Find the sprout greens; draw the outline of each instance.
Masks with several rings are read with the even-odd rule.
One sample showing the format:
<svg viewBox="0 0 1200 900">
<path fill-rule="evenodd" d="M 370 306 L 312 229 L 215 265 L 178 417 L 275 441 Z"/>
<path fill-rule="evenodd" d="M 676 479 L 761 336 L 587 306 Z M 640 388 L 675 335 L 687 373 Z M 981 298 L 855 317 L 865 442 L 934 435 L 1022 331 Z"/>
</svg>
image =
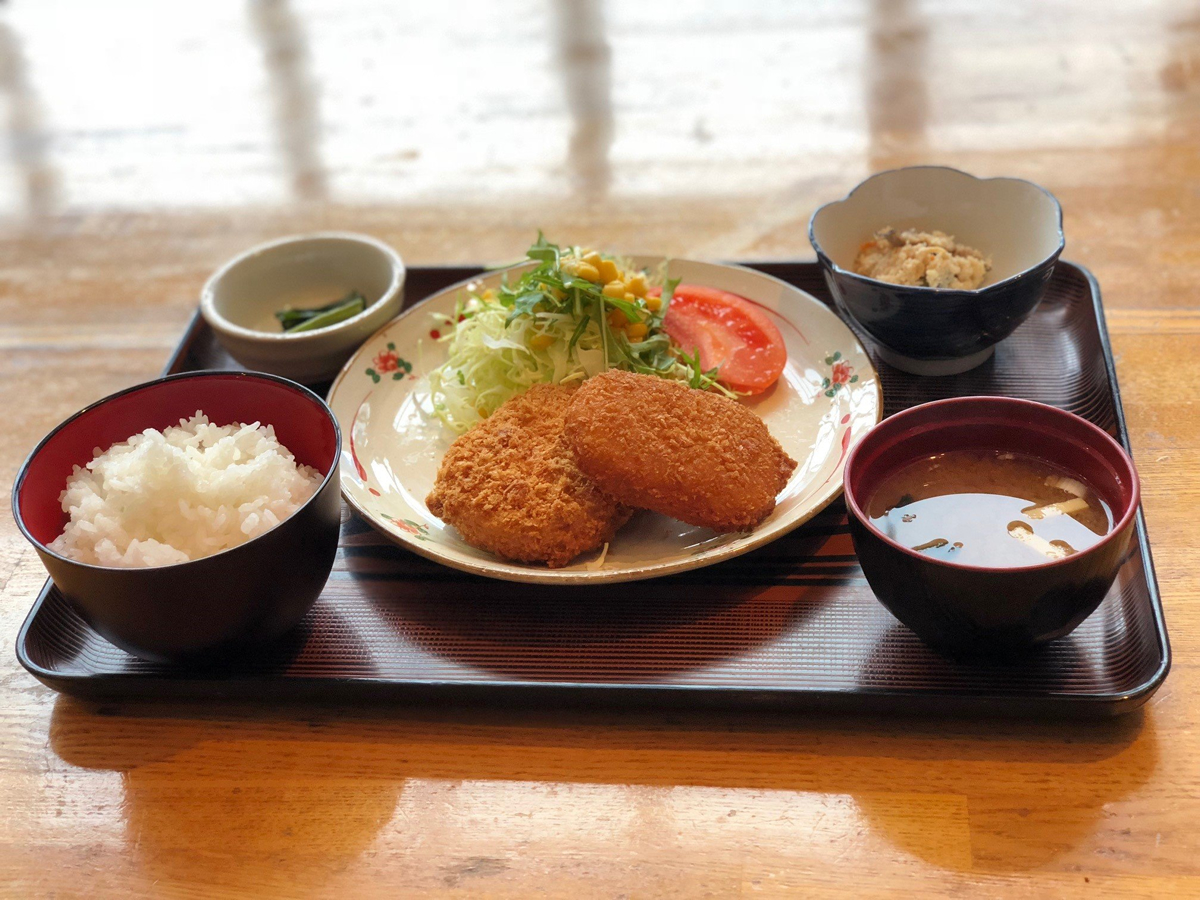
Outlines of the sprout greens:
<svg viewBox="0 0 1200 900">
<path fill-rule="evenodd" d="M 659 302 L 629 293 L 615 297 L 604 294 L 604 285 L 579 275 L 596 272 L 583 258 L 597 259 L 575 247 L 561 247 L 546 240 L 540 231 L 526 257 L 537 265 L 494 290 L 474 292 L 457 303 L 454 316 L 438 316 L 445 333 L 439 340 L 450 342 L 447 361 L 428 375 L 434 415 L 459 434 L 496 410 L 504 402 L 536 383 L 570 383 L 615 368 L 681 381 L 697 388 L 737 396 L 717 382 L 717 369 L 702 370 L 697 352 L 690 357 L 674 346 L 663 328 L 663 319 L 678 279 L 665 280 Z M 646 277 L 614 262 L 623 281 Z"/>
</svg>

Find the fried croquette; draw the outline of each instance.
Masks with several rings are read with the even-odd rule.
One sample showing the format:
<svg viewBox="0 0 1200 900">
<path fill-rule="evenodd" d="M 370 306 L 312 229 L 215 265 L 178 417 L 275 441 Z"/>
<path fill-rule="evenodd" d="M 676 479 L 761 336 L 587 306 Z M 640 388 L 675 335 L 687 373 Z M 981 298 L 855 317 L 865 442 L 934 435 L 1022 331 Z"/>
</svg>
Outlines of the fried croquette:
<svg viewBox="0 0 1200 900">
<path fill-rule="evenodd" d="M 773 511 L 776 499 L 796 466 L 757 415 L 734 400 L 652 376 L 612 370 L 588 379 L 573 396 L 566 415 L 565 434 L 580 469 L 603 491 L 622 503 L 659 512 L 691 524 L 725 532 L 751 529 Z"/>
<path fill-rule="evenodd" d="M 432 513 L 457 529 L 467 542 L 511 560 L 530 563 L 543 562 L 550 567 L 562 567 L 582 553 L 602 546 L 628 520 L 632 511 L 606 495 L 578 469 L 563 435 L 564 416 L 577 386 L 539 384 L 503 404 L 490 417 L 455 440 L 441 462 L 434 488 L 425 501 Z"/>
</svg>

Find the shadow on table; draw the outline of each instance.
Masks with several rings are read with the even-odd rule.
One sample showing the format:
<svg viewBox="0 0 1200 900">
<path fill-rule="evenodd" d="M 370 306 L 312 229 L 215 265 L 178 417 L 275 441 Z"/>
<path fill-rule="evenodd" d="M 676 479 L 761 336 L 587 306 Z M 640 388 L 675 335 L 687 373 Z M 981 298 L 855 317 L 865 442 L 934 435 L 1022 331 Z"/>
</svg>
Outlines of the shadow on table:
<svg viewBox="0 0 1200 900">
<path fill-rule="evenodd" d="M 453 677 L 482 671 L 501 678 L 556 682 L 669 681 L 692 670 L 725 666 L 753 657 L 785 635 L 799 631 L 806 620 L 828 604 L 830 592 L 787 582 L 797 559 L 814 559 L 831 538 L 825 530 L 794 533 L 781 542 L 719 566 L 647 581 L 598 585 L 552 586 L 501 581 L 460 575 L 438 578 L 445 571 L 392 546 L 373 547 L 347 568 L 353 599 L 365 601 L 376 626 L 372 647 L 381 669 L 398 668 L 414 650 L 437 658 L 421 675 Z M 391 566 L 399 562 L 417 572 L 428 566 L 428 578 L 411 577 L 399 587 Z"/>
<path fill-rule="evenodd" d="M 381 710 L 141 705 L 97 706 L 62 697 L 56 702 L 51 727 L 51 749 L 73 766 L 121 772 L 128 843 L 154 877 L 199 884 L 260 885 L 267 871 L 318 886 L 363 854 L 393 819 L 399 845 L 418 839 L 421 829 L 407 820 L 415 808 L 449 834 L 478 809 L 446 811 L 420 793 L 406 813 L 395 812 L 405 790 L 472 782 L 526 786 L 525 798 L 537 787 L 615 785 L 614 803 L 655 804 L 692 788 L 693 802 L 726 810 L 740 802 L 727 792 L 745 789 L 749 808 L 770 796 L 800 812 L 812 806 L 811 793 L 849 810 L 833 838 L 852 846 L 874 838 L 944 869 L 998 872 L 1033 870 L 1071 853 L 1093 853 L 1085 846 L 1107 806 L 1133 793 L 1150 778 L 1158 762 L 1154 728 L 1138 713 L 1116 720 L 1049 724 L 740 714 L 405 707 L 402 713 Z M 781 836 L 776 828 L 752 837 L 746 852 L 763 852 L 764 842 L 781 841 L 779 852 L 796 852 L 796 841 L 820 838 L 820 817 Z M 489 806 L 487 814 L 505 816 L 506 808 Z"/>
<path fill-rule="evenodd" d="M 824 605 L 825 597 L 818 592 L 757 586 L 726 586 L 706 597 L 704 587 L 677 583 L 661 587 L 653 603 L 642 593 L 579 587 L 567 603 L 560 594 L 518 585 L 495 591 L 484 605 L 472 601 L 465 586 L 451 586 L 428 596 L 394 596 L 386 584 L 379 587 L 364 582 L 358 587 L 392 635 L 458 669 L 486 671 L 496 678 L 556 682 L 670 682 L 695 669 L 717 668 L 753 654 L 795 629 Z"/>
</svg>

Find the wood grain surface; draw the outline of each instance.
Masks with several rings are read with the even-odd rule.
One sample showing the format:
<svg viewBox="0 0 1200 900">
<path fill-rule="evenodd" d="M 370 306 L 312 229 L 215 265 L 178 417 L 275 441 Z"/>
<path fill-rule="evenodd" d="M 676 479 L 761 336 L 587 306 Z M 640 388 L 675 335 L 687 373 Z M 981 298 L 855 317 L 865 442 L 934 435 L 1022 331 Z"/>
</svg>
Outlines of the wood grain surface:
<svg viewBox="0 0 1200 900">
<path fill-rule="evenodd" d="M 1092 268 L 1102 284 L 1176 662 L 1166 684 L 1141 714 L 1095 725 L 521 710 L 85 705 L 49 692 L 20 669 L 10 648 L 45 572 L 5 512 L 0 534 L 0 894 L 16 897 L 244 896 L 585 897 L 799 896 L 1200 897 L 1200 575 L 1196 575 L 1196 507 L 1200 497 L 1200 14 L 1193 3 L 864 2 L 672 4 L 586 1 L 419 4 L 322 0 L 198 4 L 18 2 L 0 8 L 0 480 L 7 483 L 40 435 L 87 402 L 157 374 L 192 311 L 206 274 L 243 247 L 282 234 L 329 227 L 369 232 L 395 245 L 411 263 L 508 260 L 519 255 L 539 226 L 553 237 L 623 250 L 724 258 L 812 258 L 805 231 L 812 210 L 877 170 L 924 161 L 1035 180 L 1056 193 L 1066 209 L 1067 257 Z"/>
</svg>

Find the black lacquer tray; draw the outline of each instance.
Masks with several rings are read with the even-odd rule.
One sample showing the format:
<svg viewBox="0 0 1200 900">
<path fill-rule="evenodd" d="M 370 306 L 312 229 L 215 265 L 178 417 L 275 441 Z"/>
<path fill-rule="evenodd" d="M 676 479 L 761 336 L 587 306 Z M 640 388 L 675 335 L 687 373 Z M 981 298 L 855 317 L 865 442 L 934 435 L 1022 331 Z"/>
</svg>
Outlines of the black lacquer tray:
<svg viewBox="0 0 1200 900">
<path fill-rule="evenodd" d="M 1090 717 L 1125 713 L 1142 705 L 1160 685 L 1170 665 L 1169 646 L 1143 518 L 1139 512 L 1134 547 L 1103 605 L 1076 632 L 1015 663 L 967 664 L 947 661 L 926 648 L 875 601 L 855 560 L 840 501 L 806 525 L 763 549 L 713 567 L 646 582 L 590 587 L 555 588 L 496 582 L 461 573 L 408 553 L 345 511 L 339 554 L 332 576 L 314 610 L 290 639 L 254 658 L 208 669 L 170 667 L 134 660 L 96 634 L 48 582 L 38 596 L 18 638 L 17 655 L 30 672 L 55 690 L 95 698 L 173 698 L 316 699 L 337 702 L 408 700 L 673 705 Z M 1059 263 L 1039 310 L 982 367 L 963 375 L 932 379 L 905 375 L 874 359 L 883 383 L 886 414 L 935 398 L 997 393 L 1045 402 L 1073 411 L 1128 442 L 1098 285 L 1085 269 Z M 166 372 L 235 367 L 199 316 L 192 321 Z M 476 268 L 410 268 L 407 291 L 409 303 L 479 272 Z M 816 263 L 751 264 L 831 302 Z"/>
</svg>

